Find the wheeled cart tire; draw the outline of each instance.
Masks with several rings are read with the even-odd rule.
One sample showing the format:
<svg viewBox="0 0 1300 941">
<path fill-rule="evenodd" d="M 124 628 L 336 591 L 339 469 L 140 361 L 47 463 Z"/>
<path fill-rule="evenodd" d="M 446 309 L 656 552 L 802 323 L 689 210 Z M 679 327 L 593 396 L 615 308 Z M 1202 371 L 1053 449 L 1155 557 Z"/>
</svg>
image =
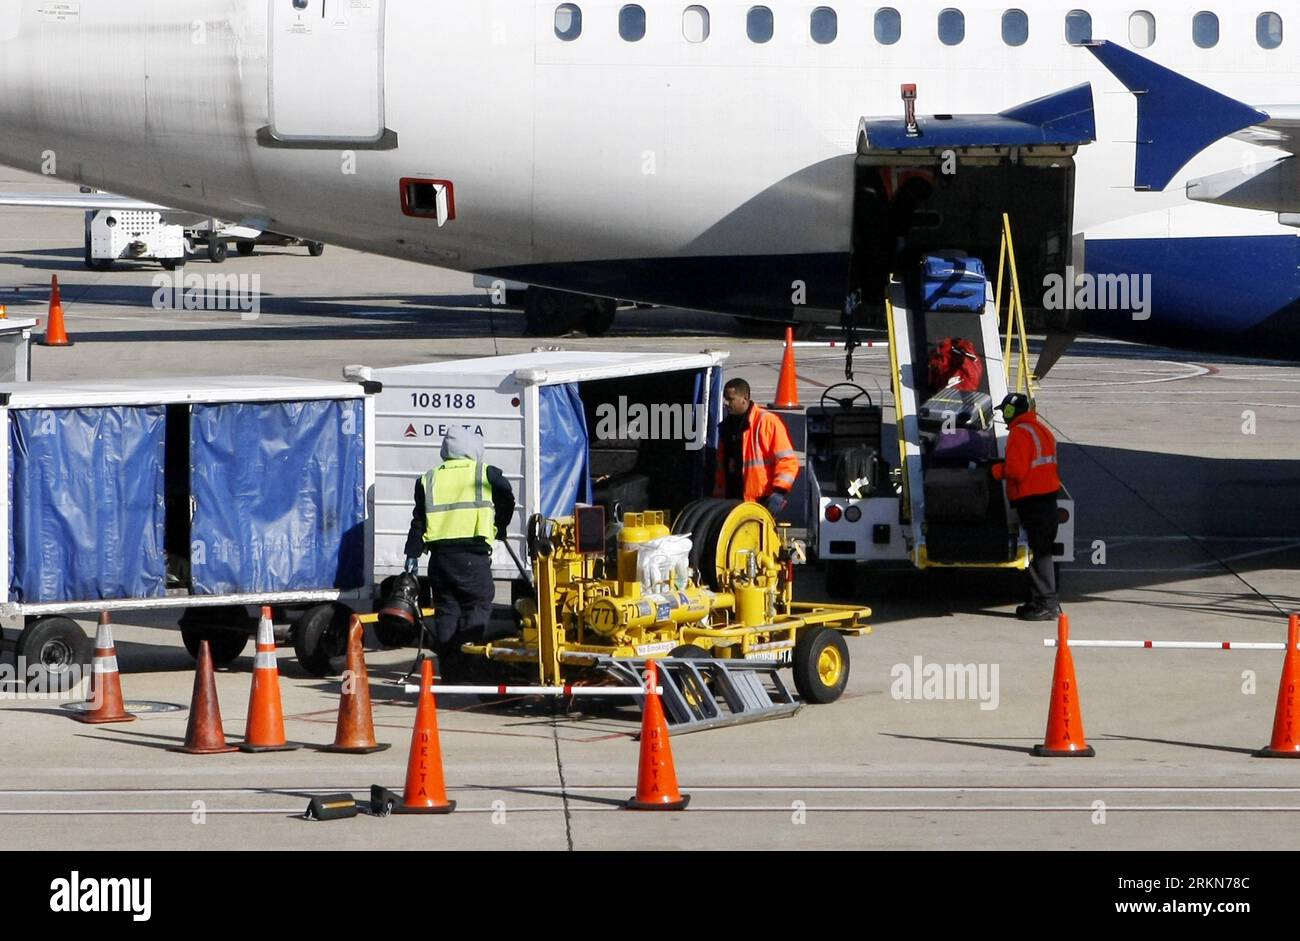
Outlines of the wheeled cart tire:
<svg viewBox="0 0 1300 941">
<path fill-rule="evenodd" d="M 190 655 L 197 660 L 201 640 L 208 640 L 214 665 L 218 667 L 225 666 L 236 660 L 244 651 L 252 634 L 252 625 L 244 608 L 237 606 L 189 609 L 181 616 L 180 623 L 183 643 Z"/>
<path fill-rule="evenodd" d="M 16 656 L 26 660 L 25 678 L 41 683 L 48 690 L 70 690 L 81 678 L 89 676 L 94 652 L 93 641 L 76 621 L 66 617 L 52 616 L 35 619 L 28 623 L 20 634 L 15 649 Z"/>
<path fill-rule="evenodd" d="M 318 677 L 340 674 L 345 667 L 348 630 L 352 615 L 351 609 L 336 603 L 323 603 L 309 608 L 301 615 L 294 628 L 293 635 L 294 648 L 299 663 L 309 674 Z"/>
<path fill-rule="evenodd" d="M 816 626 L 800 633 L 792 657 L 793 677 L 796 688 L 805 701 L 818 704 L 832 703 L 839 698 L 847 685 L 850 663 L 847 645 L 840 633 L 824 626 Z"/>
</svg>

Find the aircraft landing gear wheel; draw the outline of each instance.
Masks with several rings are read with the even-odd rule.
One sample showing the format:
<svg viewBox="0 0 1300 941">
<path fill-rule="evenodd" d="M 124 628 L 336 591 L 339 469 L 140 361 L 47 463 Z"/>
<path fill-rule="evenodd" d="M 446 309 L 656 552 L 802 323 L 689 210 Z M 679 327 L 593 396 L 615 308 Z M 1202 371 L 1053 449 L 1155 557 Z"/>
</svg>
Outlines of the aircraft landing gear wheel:
<svg viewBox="0 0 1300 941">
<path fill-rule="evenodd" d="M 835 599 L 845 599 L 853 597 L 856 592 L 857 564 L 855 560 L 828 560 L 826 564 L 826 589 L 829 596 Z"/>
<path fill-rule="evenodd" d="M 227 259 L 228 247 L 226 243 L 215 236 L 211 236 L 208 240 L 207 245 L 207 253 L 209 261 L 215 264 L 222 263 Z"/>
<path fill-rule="evenodd" d="M 46 690 L 64 691 L 72 688 L 80 678 L 89 675 L 94 653 L 93 641 L 75 621 L 65 617 L 47 617 L 34 620 L 23 629 L 17 641 L 15 655 L 26 660 L 26 676 L 42 684 Z"/>
<path fill-rule="evenodd" d="M 254 242 L 248 241 L 237 241 L 236 246 L 239 255 L 244 257 L 253 256 L 256 246 Z"/>
<path fill-rule="evenodd" d="M 294 629 L 294 648 L 299 663 L 310 675 L 322 677 L 339 674 L 345 666 L 348 627 L 351 620 L 351 611 L 345 606 L 333 602 L 313 606 L 301 615 Z"/>
<path fill-rule="evenodd" d="M 531 336 L 556 336 L 569 332 L 581 315 L 581 296 L 543 288 L 529 287 L 525 294 L 524 310 L 525 316 L 525 334 Z"/>
<path fill-rule="evenodd" d="M 582 328 L 589 336 L 596 337 L 604 336 L 612 326 L 615 319 L 617 308 L 616 300 L 602 298 L 588 298 L 585 304 L 581 319 Z"/>
<path fill-rule="evenodd" d="M 313 241 L 307 243 L 308 254 L 312 257 L 320 257 L 323 253 L 325 249 L 325 245 L 320 242 Z"/>
<path fill-rule="evenodd" d="M 802 632 L 797 640 L 792 657 L 793 677 L 796 688 L 805 701 L 818 704 L 832 703 L 839 698 L 847 685 L 850 665 L 848 649 L 843 637 L 835 630 L 822 626 L 817 626 Z"/>
</svg>

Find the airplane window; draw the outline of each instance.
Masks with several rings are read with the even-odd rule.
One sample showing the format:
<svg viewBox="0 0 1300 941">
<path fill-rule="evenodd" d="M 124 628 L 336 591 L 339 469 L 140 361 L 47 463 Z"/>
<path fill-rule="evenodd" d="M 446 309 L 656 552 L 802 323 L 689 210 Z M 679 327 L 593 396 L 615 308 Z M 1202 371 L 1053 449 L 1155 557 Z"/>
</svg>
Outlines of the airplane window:
<svg viewBox="0 0 1300 941">
<path fill-rule="evenodd" d="M 876 11 L 874 22 L 874 30 L 875 38 L 881 45 L 890 45 L 898 42 L 901 36 L 901 17 L 899 12 L 892 8 L 882 8 Z"/>
<path fill-rule="evenodd" d="M 944 44 L 950 46 L 959 44 L 963 41 L 965 32 L 964 14 L 958 10 L 949 8 L 941 11 L 938 16 L 938 33 L 940 41 Z"/>
<path fill-rule="evenodd" d="M 1067 43 L 1076 45 L 1092 40 L 1092 20 L 1090 14 L 1082 10 L 1072 10 L 1067 14 L 1065 24 L 1065 34 Z"/>
<path fill-rule="evenodd" d="M 1131 44 L 1137 48 L 1148 48 L 1154 43 L 1156 34 L 1156 26 L 1155 17 L 1148 11 L 1137 11 L 1131 14 L 1129 22 L 1129 36 Z"/>
<path fill-rule="evenodd" d="M 815 8 L 812 12 L 810 20 L 810 31 L 812 40 L 819 44 L 830 44 L 836 39 L 838 27 L 836 12 L 831 8 L 823 6 Z"/>
<path fill-rule="evenodd" d="M 580 8 L 576 5 L 571 3 L 564 3 L 556 8 L 554 18 L 554 30 L 556 37 L 564 41 L 573 41 L 581 34 L 582 24 L 582 16 Z"/>
<path fill-rule="evenodd" d="M 693 5 L 686 8 L 683 13 L 683 34 L 687 41 L 693 43 L 700 43 L 708 39 L 710 28 L 710 17 L 707 9 L 702 6 Z"/>
<path fill-rule="evenodd" d="M 1193 41 L 1198 48 L 1207 49 L 1216 46 L 1219 40 L 1219 19 L 1213 12 L 1204 11 L 1196 14 L 1193 18 Z"/>
<path fill-rule="evenodd" d="M 635 4 L 629 4 L 622 7 L 619 12 L 619 36 L 626 41 L 633 42 L 638 41 L 644 37 L 646 29 L 646 16 L 644 8 Z"/>
<path fill-rule="evenodd" d="M 754 6 L 748 11 L 746 21 L 748 38 L 755 43 L 766 43 L 772 39 L 774 32 L 773 12 L 765 6 Z"/>
<path fill-rule="evenodd" d="M 1276 49 L 1281 45 L 1283 37 L 1283 23 L 1280 15 L 1273 12 L 1267 12 L 1259 15 L 1257 19 L 1257 42 L 1264 49 Z"/>
<path fill-rule="evenodd" d="M 1010 9 L 1005 11 L 1002 17 L 1002 37 L 1005 44 L 1009 46 L 1021 46 L 1027 41 L 1029 32 L 1029 23 L 1027 15 L 1024 11 L 1017 9 Z"/>
</svg>

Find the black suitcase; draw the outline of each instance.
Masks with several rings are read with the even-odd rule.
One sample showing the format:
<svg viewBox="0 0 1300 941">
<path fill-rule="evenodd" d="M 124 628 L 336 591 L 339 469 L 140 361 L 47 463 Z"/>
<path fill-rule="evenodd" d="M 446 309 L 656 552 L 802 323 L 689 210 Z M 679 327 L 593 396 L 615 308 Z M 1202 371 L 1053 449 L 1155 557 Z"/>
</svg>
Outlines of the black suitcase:
<svg viewBox="0 0 1300 941">
<path fill-rule="evenodd" d="M 932 468 L 927 471 L 924 478 L 925 518 L 929 521 L 970 521 L 983 520 L 988 512 L 991 491 L 990 484 L 991 475 L 987 468 Z"/>
</svg>

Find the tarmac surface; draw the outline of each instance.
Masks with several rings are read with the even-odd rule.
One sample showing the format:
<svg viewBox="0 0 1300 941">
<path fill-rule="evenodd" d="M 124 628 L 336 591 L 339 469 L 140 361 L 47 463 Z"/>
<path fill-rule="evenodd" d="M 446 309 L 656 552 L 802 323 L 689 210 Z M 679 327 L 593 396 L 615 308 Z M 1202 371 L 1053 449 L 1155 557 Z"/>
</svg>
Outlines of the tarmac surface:
<svg viewBox="0 0 1300 941">
<path fill-rule="evenodd" d="M 0 825 L 7 847 L 201 850 L 266 848 L 439 849 L 807 848 L 1288 849 L 1300 848 L 1300 763 L 1252 758 L 1270 736 L 1281 664 L 1279 652 L 1076 649 L 1074 655 L 1092 759 L 1063 761 L 1030 757 L 1044 730 L 1053 654 L 1042 643 L 1054 626 L 1016 621 L 1019 583 L 1006 574 L 860 572 L 855 596 L 874 608 L 874 635 L 850 640 L 853 672 L 844 698 L 785 719 L 673 738 L 678 777 L 693 802 L 684 813 L 633 814 L 618 808 L 634 788 L 638 748 L 632 714 L 566 714 L 549 701 L 442 698 L 439 717 L 446 778 L 458 812 L 447 817 L 367 818 L 313 825 L 298 818 L 312 794 L 402 786 L 414 701 L 394 688 L 413 652 L 367 646 L 378 735 L 392 750 L 363 757 L 314 751 L 190 757 L 165 750 L 183 739 L 188 711 L 149 714 L 128 725 L 89 727 L 71 721 L 61 702 L 22 700 L 0 689 Z M 1060 437 L 1063 474 L 1078 503 L 1077 561 L 1063 573 L 1063 599 L 1076 638 L 1283 641 L 1287 611 L 1300 606 L 1294 575 L 1300 556 L 1296 487 L 1300 453 L 1300 368 L 1084 339 L 1043 383 L 1040 408 Z M 388 365 L 528 350 L 542 342 L 594 351 L 728 348 L 731 374 L 747 377 L 761 402 L 773 393 L 781 354 L 777 340 L 745 338 L 730 318 L 685 311 L 623 311 L 607 338 L 524 338 L 522 314 L 493 307 L 467 276 L 328 248 L 320 260 L 299 249 L 269 249 L 216 266 L 195 259 L 185 273 L 259 276 L 261 314 L 154 309 L 156 264 L 122 265 L 104 274 L 84 269 L 78 212 L 0 210 L 0 300 L 13 316 L 45 316 L 49 275 L 59 275 L 73 348 L 34 350 L 33 379 L 261 373 L 336 378 L 346 364 Z M 127 699 L 189 704 L 193 665 L 169 614 L 122 616 L 115 632 Z M 286 648 L 280 655 L 289 738 L 311 745 L 331 742 L 339 683 L 306 676 Z M 908 699 L 897 677 L 923 664 L 975 664 L 991 681 L 984 698 Z M 217 680 L 228 738 L 241 739 L 252 666 L 252 645 Z M 840 350 L 800 348 L 800 397 L 807 404 L 843 372 Z M 888 387 L 884 352 L 857 353 L 858 381 Z M 40 179 L 0 172 L 0 190 L 39 189 Z M 822 578 L 812 569 L 800 573 L 800 595 L 823 597 Z M 3 663 L 12 663 L 16 623 L 6 623 Z"/>
</svg>

